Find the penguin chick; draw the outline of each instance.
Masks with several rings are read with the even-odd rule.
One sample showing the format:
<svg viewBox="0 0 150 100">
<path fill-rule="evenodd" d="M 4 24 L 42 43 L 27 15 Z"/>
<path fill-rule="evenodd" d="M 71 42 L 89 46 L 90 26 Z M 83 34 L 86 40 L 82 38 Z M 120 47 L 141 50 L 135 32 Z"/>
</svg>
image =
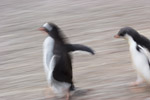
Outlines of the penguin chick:
<svg viewBox="0 0 150 100">
<path fill-rule="evenodd" d="M 147 82 L 149 85 L 150 83 L 150 40 L 144 36 L 140 34 L 134 29 L 130 27 L 124 27 L 126 28 L 121 28 L 117 35 L 113 36 L 116 38 L 123 38 L 127 40 L 129 44 L 129 50 L 131 55 L 132 61 L 134 65 L 134 69 L 136 70 L 137 74 L 137 80 L 130 85 L 139 85 L 140 83 Z"/>
<path fill-rule="evenodd" d="M 48 36 L 45 40 L 43 44 L 43 58 L 44 66 L 47 78 L 48 84 L 56 95 L 61 97 L 66 96 L 66 99 L 69 100 L 70 96 L 70 92 L 75 90 L 75 87 L 73 81 L 72 63 L 72 61 L 71 56 L 69 52 L 72 52 L 78 50 L 89 52 L 89 53 L 94 54 L 94 51 L 90 48 L 86 46 L 78 44 L 68 44 L 68 43 L 65 38 L 63 34 L 58 26 L 52 23 L 45 23 L 40 29 L 40 30 L 45 32 L 49 35 Z"/>
</svg>

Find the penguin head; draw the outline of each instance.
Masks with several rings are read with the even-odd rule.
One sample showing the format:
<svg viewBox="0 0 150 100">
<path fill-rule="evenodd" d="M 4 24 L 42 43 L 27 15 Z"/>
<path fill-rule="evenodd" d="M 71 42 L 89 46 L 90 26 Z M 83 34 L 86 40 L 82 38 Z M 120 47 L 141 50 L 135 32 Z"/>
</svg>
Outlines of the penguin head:
<svg viewBox="0 0 150 100">
<path fill-rule="evenodd" d="M 47 22 L 48 23 L 43 24 L 41 28 L 38 30 L 46 32 L 49 36 L 53 38 L 54 40 L 59 41 L 63 43 L 67 42 L 66 41 L 66 39 L 63 33 L 62 33 L 60 29 L 56 24 Z"/>
<path fill-rule="evenodd" d="M 128 37 L 132 37 L 134 39 L 137 37 L 139 37 L 139 33 L 134 29 L 130 27 L 123 27 L 125 28 L 121 28 L 117 35 L 113 36 L 116 38 L 123 38 L 128 39 Z"/>
<path fill-rule="evenodd" d="M 50 22 L 43 24 L 43 25 L 40 29 L 40 30 L 45 32 L 49 34 L 48 35 L 55 39 L 58 38 L 59 34 L 59 28 L 57 27 L 58 26 L 52 23 L 48 23 Z"/>
</svg>

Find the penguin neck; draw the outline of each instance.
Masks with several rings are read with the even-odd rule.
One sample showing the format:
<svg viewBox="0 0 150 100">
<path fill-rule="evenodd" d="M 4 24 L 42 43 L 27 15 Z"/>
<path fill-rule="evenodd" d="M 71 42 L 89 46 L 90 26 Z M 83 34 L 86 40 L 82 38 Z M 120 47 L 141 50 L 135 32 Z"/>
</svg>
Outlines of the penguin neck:
<svg viewBox="0 0 150 100">
<path fill-rule="evenodd" d="M 59 45 L 64 45 L 65 44 L 62 40 L 56 39 L 50 36 L 48 37 L 51 37 L 54 41 L 55 46 L 56 44 Z"/>
<path fill-rule="evenodd" d="M 65 44 L 65 42 L 61 37 L 57 37 L 49 35 L 49 37 L 50 37 L 56 42 L 54 43 L 61 44 L 63 44 L 61 45 Z"/>
<path fill-rule="evenodd" d="M 137 53 L 136 46 L 137 48 L 137 43 L 135 42 L 131 36 L 127 36 L 127 38 L 129 46 L 130 53 L 133 55 L 136 51 Z"/>
<path fill-rule="evenodd" d="M 137 44 L 132 37 L 127 35 L 126 38 L 128 41 L 128 43 L 130 47 L 134 46 L 134 48 Z"/>
<path fill-rule="evenodd" d="M 57 39 L 53 39 L 55 40 L 55 44 L 63 45 L 66 44 L 62 41 Z"/>
</svg>

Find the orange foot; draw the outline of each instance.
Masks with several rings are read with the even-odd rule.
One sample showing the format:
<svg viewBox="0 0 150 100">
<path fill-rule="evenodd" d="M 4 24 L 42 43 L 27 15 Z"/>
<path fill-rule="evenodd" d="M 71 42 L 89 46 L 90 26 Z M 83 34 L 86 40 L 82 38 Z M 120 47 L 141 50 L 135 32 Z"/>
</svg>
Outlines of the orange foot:
<svg viewBox="0 0 150 100">
<path fill-rule="evenodd" d="M 51 99 L 49 98 L 53 98 L 55 97 L 49 94 L 53 94 L 50 88 L 46 88 L 44 91 L 44 93 L 45 97 Z"/>
<path fill-rule="evenodd" d="M 135 81 L 136 82 L 132 82 L 131 81 L 130 86 L 137 86 L 141 84 L 143 82 L 139 82 Z"/>
</svg>

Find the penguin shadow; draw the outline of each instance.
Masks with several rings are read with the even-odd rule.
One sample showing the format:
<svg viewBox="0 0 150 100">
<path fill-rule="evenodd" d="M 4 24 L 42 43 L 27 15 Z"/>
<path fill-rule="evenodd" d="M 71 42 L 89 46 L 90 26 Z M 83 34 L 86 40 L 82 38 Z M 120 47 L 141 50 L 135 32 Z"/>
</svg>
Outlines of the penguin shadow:
<svg viewBox="0 0 150 100">
<path fill-rule="evenodd" d="M 150 100 L 150 97 L 149 97 L 144 100 Z"/>
<path fill-rule="evenodd" d="M 94 90 L 92 89 L 78 89 L 76 90 L 72 93 L 70 95 L 70 100 L 76 100 L 81 97 L 86 95 L 92 91 Z M 58 98 L 60 97 L 54 96 L 52 97 L 46 97 L 43 99 L 41 100 L 66 100 L 66 97 Z"/>
<path fill-rule="evenodd" d="M 144 84 L 140 84 L 142 85 L 134 86 L 130 86 L 129 89 L 131 92 L 136 93 L 140 93 L 145 92 L 149 93 L 150 91 L 150 85 Z"/>
<path fill-rule="evenodd" d="M 83 96 L 88 95 L 91 91 L 92 93 L 93 89 L 78 89 L 71 95 L 71 99 L 69 100 L 77 100 L 77 98 L 79 98 Z"/>
<path fill-rule="evenodd" d="M 132 93 L 138 94 L 145 93 L 150 93 L 150 85 L 144 84 L 144 83 L 137 86 L 131 86 L 129 87 L 129 91 Z M 148 96 L 146 97 L 144 97 L 146 98 L 142 100 L 150 100 L 150 97 Z"/>
<path fill-rule="evenodd" d="M 66 100 L 66 98 L 64 97 L 58 97 L 54 95 L 55 96 L 47 97 L 46 97 L 43 99 L 41 100 Z"/>
</svg>

